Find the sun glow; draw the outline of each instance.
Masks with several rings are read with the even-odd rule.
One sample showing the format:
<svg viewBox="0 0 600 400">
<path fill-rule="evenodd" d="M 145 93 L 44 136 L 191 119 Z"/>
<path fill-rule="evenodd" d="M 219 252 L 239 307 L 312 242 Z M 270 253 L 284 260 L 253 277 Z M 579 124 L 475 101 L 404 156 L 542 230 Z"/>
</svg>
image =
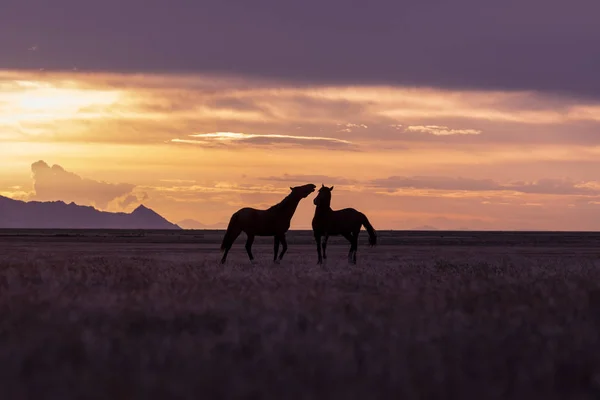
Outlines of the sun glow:
<svg viewBox="0 0 600 400">
<path fill-rule="evenodd" d="M 90 118 L 101 117 L 104 111 L 119 101 L 123 95 L 118 91 L 112 90 L 84 89 L 55 87 L 34 82 L 17 82 L 18 86 L 27 89 L 5 93 L 0 102 L 0 124 L 17 124 L 42 120 L 47 121 L 82 118 Z"/>
<path fill-rule="evenodd" d="M 94 90 L 81 90 L 50 88 L 30 90 L 29 92 L 18 94 L 15 105 L 24 111 L 37 111 L 67 113 L 73 113 L 77 112 L 83 108 L 91 106 L 105 106 L 110 105 L 116 102 L 118 98 L 118 94 L 113 92 L 100 91 Z"/>
</svg>

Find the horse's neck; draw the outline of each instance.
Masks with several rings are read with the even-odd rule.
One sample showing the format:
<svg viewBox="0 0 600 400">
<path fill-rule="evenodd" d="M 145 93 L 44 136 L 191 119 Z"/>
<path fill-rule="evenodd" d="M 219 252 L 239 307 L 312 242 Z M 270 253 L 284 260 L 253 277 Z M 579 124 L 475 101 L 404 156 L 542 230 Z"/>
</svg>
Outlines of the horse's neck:
<svg viewBox="0 0 600 400">
<path fill-rule="evenodd" d="M 318 215 L 326 215 L 331 212 L 332 212 L 332 210 L 329 204 L 325 205 L 320 205 L 316 207 L 316 209 L 315 213 Z"/>
<path fill-rule="evenodd" d="M 292 219 L 292 217 L 296 211 L 296 209 L 297 209 L 301 199 L 298 197 L 291 197 L 288 202 L 284 208 L 284 215 L 289 218 Z"/>
<path fill-rule="evenodd" d="M 283 216 L 291 220 L 298 206 L 301 199 L 295 196 L 289 195 L 282 202 L 277 205 L 279 209 Z"/>
</svg>

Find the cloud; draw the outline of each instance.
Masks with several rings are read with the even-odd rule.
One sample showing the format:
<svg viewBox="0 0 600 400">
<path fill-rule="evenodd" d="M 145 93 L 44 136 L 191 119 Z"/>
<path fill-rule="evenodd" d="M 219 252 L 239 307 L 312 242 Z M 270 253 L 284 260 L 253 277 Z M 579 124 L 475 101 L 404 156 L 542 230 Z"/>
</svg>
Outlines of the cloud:
<svg viewBox="0 0 600 400">
<path fill-rule="evenodd" d="M 372 180 L 370 184 L 376 187 L 387 189 L 391 191 L 404 188 L 419 189 L 454 190 L 473 190 L 477 191 L 494 190 L 499 190 L 499 185 L 491 179 L 484 179 L 480 180 L 476 179 L 435 176 L 415 176 L 411 177 L 399 176 L 392 176 L 387 178 L 377 179 Z"/>
<path fill-rule="evenodd" d="M 600 184 L 596 182 L 577 182 L 567 179 L 542 179 L 530 182 L 516 181 L 508 183 L 500 183 L 490 179 L 476 179 L 457 177 L 429 176 L 414 176 L 410 177 L 402 176 L 392 176 L 384 179 L 376 179 L 369 182 L 372 186 L 385 189 L 389 192 L 395 192 L 400 189 L 424 189 L 448 191 L 471 191 L 475 192 L 496 191 L 505 191 L 532 194 L 600 196 Z"/>
<path fill-rule="evenodd" d="M 264 185 L 249 183 L 236 183 L 228 181 L 217 181 L 210 184 L 207 183 L 203 184 L 177 185 L 165 186 L 145 186 L 139 188 L 145 190 L 152 191 L 164 194 L 170 194 L 184 198 L 192 199 L 196 196 L 202 194 L 221 195 L 225 193 L 241 194 L 242 193 L 259 193 L 284 194 L 289 192 L 289 187 L 277 188 L 272 185 Z"/>
<path fill-rule="evenodd" d="M 54 201 L 61 200 L 68 203 L 73 202 L 82 205 L 93 205 L 100 209 L 106 209 L 111 201 L 126 196 L 123 201 L 123 204 L 129 205 L 135 196 L 131 193 L 136 185 L 125 183 L 114 184 L 83 178 L 71 172 L 67 171 L 59 165 L 54 165 L 51 167 L 45 162 L 41 160 L 31 164 L 34 183 L 34 193 L 30 199 L 41 201 Z"/>
<path fill-rule="evenodd" d="M 264 177 L 258 178 L 261 180 L 277 182 L 283 182 L 292 184 L 305 183 L 312 183 L 317 185 L 321 184 L 325 184 L 329 186 L 333 184 L 338 185 L 352 185 L 358 183 L 358 181 L 350 179 L 345 178 L 328 176 L 324 175 L 306 175 L 298 174 L 294 175 L 288 174 L 284 174 L 281 176 L 274 176 Z"/>
<path fill-rule="evenodd" d="M 499 3 L 491 11 L 487 4 L 478 0 L 463 0 L 426 7 L 420 2 L 379 2 L 376 8 L 338 0 L 325 1 L 313 0 L 293 3 L 276 0 L 263 0 L 249 7 L 233 7 L 227 2 L 216 0 L 173 4 L 169 2 L 153 2 L 151 7 L 143 0 L 108 0 L 85 3 L 69 0 L 63 8 L 45 0 L 31 0 L 27 2 L 8 2 L 0 15 L 0 46 L 3 50 L 0 68 L 17 69 L 71 70 L 75 64 L 81 70 L 144 73 L 218 72 L 273 78 L 305 84 L 392 84 L 452 88 L 550 91 L 571 93 L 581 96 L 600 96 L 600 82 L 597 78 L 597 55 L 589 50 L 600 35 L 600 26 L 597 22 L 600 6 L 597 1 L 582 1 L 571 4 L 558 0 L 511 1 Z M 103 24 L 81 24 L 90 15 L 94 15 Z M 33 40 L 39 47 L 38 51 L 28 52 Z M 68 19 L 62 12 L 68 8 Z"/>
<path fill-rule="evenodd" d="M 233 79 L 208 75 L 153 75 L 149 76 L 100 74 L 72 75 L 67 74 L 0 71 L 0 139 L 15 141 L 139 144 L 162 144 L 174 138 L 178 141 L 201 140 L 204 147 L 211 144 L 224 145 L 213 138 L 183 137 L 179 135 L 198 132 L 199 127 L 205 132 L 237 132 L 276 133 L 282 136 L 268 135 L 240 138 L 238 143 L 265 142 L 297 142 L 298 138 L 313 137 L 331 140 L 320 148 L 365 149 L 370 146 L 381 149 L 402 149 L 404 142 L 442 145 L 450 142 L 463 144 L 472 143 L 489 147 L 490 142 L 512 145 L 525 143 L 591 145 L 599 145 L 600 102 L 566 96 L 550 96 L 534 92 L 516 92 L 446 91 L 424 88 L 381 86 L 302 86 L 272 81 Z M 324 144 L 322 140 L 305 144 L 313 147 Z"/>
<path fill-rule="evenodd" d="M 344 127 L 338 131 L 341 132 L 352 132 L 354 129 L 359 128 L 367 129 L 369 127 L 368 126 L 364 124 L 360 124 L 350 123 L 342 124 L 338 123 L 337 126 L 340 127 Z"/>
<path fill-rule="evenodd" d="M 592 196 L 600 194 L 600 185 L 595 182 L 576 182 L 566 179 L 541 179 L 535 182 L 515 182 L 503 186 L 508 190 L 512 190 L 524 193 L 539 194 L 572 195 L 583 195 Z"/>
<path fill-rule="evenodd" d="M 176 143 L 193 144 L 207 146 L 248 145 L 264 146 L 277 145 L 307 146 L 314 147 L 339 148 L 349 148 L 353 146 L 352 142 L 346 140 L 323 137 L 309 136 L 300 136 L 282 135 L 274 134 L 270 135 L 264 134 L 253 134 L 226 132 L 217 132 L 213 133 L 188 135 L 194 139 L 172 139 L 171 142 Z"/>
<path fill-rule="evenodd" d="M 424 126 L 408 126 L 404 131 L 413 132 L 428 133 L 437 136 L 460 135 L 477 135 L 481 134 L 481 130 L 471 129 L 450 129 L 445 126 L 429 125 Z"/>
<path fill-rule="evenodd" d="M 143 201 L 148 199 L 149 197 L 147 193 L 143 192 L 139 194 L 131 194 L 126 196 L 123 200 L 119 201 L 119 204 L 120 208 L 125 209 L 129 206 L 133 204 L 136 204 Z"/>
</svg>

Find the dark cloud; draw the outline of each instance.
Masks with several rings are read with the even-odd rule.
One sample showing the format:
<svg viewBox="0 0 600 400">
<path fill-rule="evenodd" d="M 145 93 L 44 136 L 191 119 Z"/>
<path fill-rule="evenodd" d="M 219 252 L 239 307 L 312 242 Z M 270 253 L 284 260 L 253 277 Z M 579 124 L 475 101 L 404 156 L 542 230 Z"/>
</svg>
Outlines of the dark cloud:
<svg viewBox="0 0 600 400">
<path fill-rule="evenodd" d="M 396 1 L 358 1 L 349 3 L 343 0 L 288 2 L 278 0 L 236 1 L 208 0 L 200 2 L 170 2 L 163 0 L 48 1 L 44 0 L 4 0 L 0 17 L 0 68 L 65 69 L 143 72 L 206 72 L 244 74 L 314 83 L 392 83 L 455 88 L 528 89 L 600 96 L 600 86 L 597 73 L 600 68 L 600 57 L 594 49 L 600 36 L 600 1 L 566 2 L 562 0 L 509 0 L 492 4 L 478 0 L 459 0 L 450 2 Z"/>
<path fill-rule="evenodd" d="M 251 98 L 239 98 L 232 96 L 214 96 L 216 97 L 207 100 L 205 104 L 211 108 L 220 109 L 227 109 L 239 111 L 255 111 L 267 114 L 269 114 L 268 110 L 256 104 L 256 100 Z"/>
<path fill-rule="evenodd" d="M 512 190 L 525 193 L 546 194 L 571 195 L 596 195 L 600 194 L 600 190 L 596 187 L 591 187 L 581 186 L 581 182 L 576 182 L 564 179 L 542 179 L 532 183 L 524 182 L 513 182 L 512 184 L 503 186 L 508 190 Z"/>
<path fill-rule="evenodd" d="M 49 166 L 45 161 L 40 161 L 33 163 L 31 167 L 33 174 L 35 195 L 34 193 L 32 200 L 46 201 L 54 201 L 61 200 L 67 202 L 74 202 L 81 205 L 93 205 L 101 209 L 105 209 L 111 201 L 123 196 L 129 195 L 135 187 L 135 185 L 125 183 L 115 184 L 86 179 L 64 169 L 58 165 Z M 124 201 L 130 201 L 128 196 Z"/>
<path fill-rule="evenodd" d="M 499 190 L 500 186 L 491 179 L 476 179 L 433 176 L 415 176 L 411 177 L 397 176 L 393 176 L 386 178 L 373 180 L 369 183 L 375 186 L 393 191 L 403 188 L 422 189 L 455 190 L 470 190 L 474 191 Z"/>
<path fill-rule="evenodd" d="M 384 188 L 390 192 L 394 192 L 400 189 L 423 189 L 457 191 L 509 191 L 534 194 L 567 195 L 578 195 L 595 196 L 600 195 L 600 187 L 585 185 L 585 182 L 577 182 L 565 179 L 543 179 L 532 182 L 520 182 L 500 183 L 490 179 L 476 179 L 457 177 L 427 176 L 415 176 L 411 177 L 399 176 L 393 176 L 383 179 L 376 179 L 369 182 L 370 185 L 380 188 Z"/>
<path fill-rule="evenodd" d="M 281 176 L 276 176 L 264 177 L 258 178 L 266 181 L 279 182 L 283 182 L 292 184 L 309 182 L 317 185 L 324 184 L 328 186 L 335 185 L 352 185 L 358 183 L 358 181 L 350 179 L 339 177 L 334 177 L 323 175 L 304 175 L 298 174 L 294 175 L 290 174 L 284 174 Z"/>
</svg>

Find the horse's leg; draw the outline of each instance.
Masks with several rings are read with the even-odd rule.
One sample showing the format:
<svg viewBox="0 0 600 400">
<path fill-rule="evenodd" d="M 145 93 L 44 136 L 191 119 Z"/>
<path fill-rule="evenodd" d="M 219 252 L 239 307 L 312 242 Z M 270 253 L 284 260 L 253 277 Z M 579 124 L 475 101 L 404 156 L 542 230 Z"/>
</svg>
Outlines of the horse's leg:
<svg viewBox="0 0 600 400">
<path fill-rule="evenodd" d="M 282 244 L 282 249 L 281 253 L 279 257 L 279 261 L 281 261 L 284 255 L 287 251 L 288 247 L 286 237 L 284 233 L 280 238 L 280 240 Z"/>
<path fill-rule="evenodd" d="M 353 264 L 356 264 L 357 262 L 357 255 L 358 239 L 360 232 L 360 227 L 357 231 L 353 232 L 353 249 L 354 247 L 353 256 Z"/>
<path fill-rule="evenodd" d="M 274 255 L 273 262 L 277 262 L 277 257 L 279 249 L 280 240 L 279 236 L 275 235 L 274 236 Z"/>
<path fill-rule="evenodd" d="M 224 264 L 226 261 L 227 256 L 229 249 L 227 248 L 225 248 L 221 261 L 221 264 Z"/>
<path fill-rule="evenodd" d="M 223 255 L 221 259 L 221 264 L 225 264 L 230 247 L 225 247 L 224 252 L 223 250 Z"/>
<path fill-rule="evenodd" d="M 342 235 L 349 241 L 350 245 L 350 249 L 348 255 L 348 262 L 351 263 L 352 263 L 353 245 L 353 238 L 351 234 L 352 233 L 343 233 Z"/>
<path fill-rule="evenodd" d="M 317 233 L 314 234 L 314 235 L 317 246 L 318 262 L 317 264 L 322 264 L 321 244 L 321 234 Z"/>
<path fill-rule="evenodd" d="M 251 262 L 253 262 L 254 258 L 252 254 L 251 248 L 254 240 L 255 236 L 250 234 L 247 234 L 247 240 L 245 246 L 247 253 Z"/>
<path fill-rule="evenodd" d="M 329 236 L 330 235 L 326 234 L 325 235 L 323 238 L 322 245 L 323 259 L 326 260 L 327 258 L 326 250 L 327 248 L 327 244 Z"/>
<path fill-rule="evenodd" d="M 238 228 L 236 228 L 232 230 L 231 235 L 231 242 L 227 243 L 225 248 L 223 252 L 223 255 L 221 260 L 221 264 L 224 264 L 226 261 L 228 253 L 230 250 L 233 244 L 240 234 L 241 234 L 242 230 Z"/>
</svg>

